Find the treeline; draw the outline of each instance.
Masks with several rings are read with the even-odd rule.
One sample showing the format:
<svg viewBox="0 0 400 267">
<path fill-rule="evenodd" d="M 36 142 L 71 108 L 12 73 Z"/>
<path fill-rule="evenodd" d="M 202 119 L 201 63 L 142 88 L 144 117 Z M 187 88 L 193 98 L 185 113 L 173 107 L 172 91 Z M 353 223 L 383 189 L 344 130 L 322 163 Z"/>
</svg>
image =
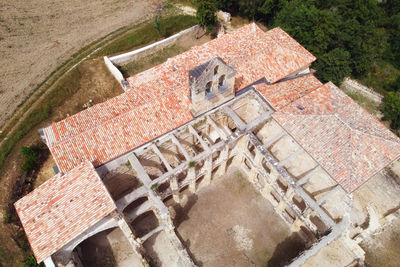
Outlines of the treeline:
<svg viewBox="0 0 400 267">
<path fill-rule="evenodd" d="M 400 0 L 388 0 L 381 3 L 375 0 L 243 0 L 198 0 L 198 4 L 203 7 L 221 9 L 235 15 L 241 16 L 257 22 L 262 22 L 270 28 L 278 26 L 282 28 L 319 59 L 312 65 L 317 71 L 316 76 L 323 82 L 331 81 L 339 85 L 345 76 L 360 78 L 368 73 L 376 62 L 383 60 L 390 62 L 394 66 L 400 69 Z M 386 84 L 384 88 L 388 91 L 400 89 L 400 77 L 396 81 Z"/>
</svg>

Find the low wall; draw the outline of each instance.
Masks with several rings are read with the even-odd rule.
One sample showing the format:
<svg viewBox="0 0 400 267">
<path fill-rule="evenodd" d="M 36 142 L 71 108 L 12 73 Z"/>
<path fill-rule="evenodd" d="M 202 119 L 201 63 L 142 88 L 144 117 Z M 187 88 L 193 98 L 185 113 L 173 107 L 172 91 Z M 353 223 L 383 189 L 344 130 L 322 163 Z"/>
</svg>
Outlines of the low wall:
<svg viewBox="0 0 400 267">
<path fill-rule="evenodd" d="M 185 35 L 195 33 L 193 32 L 200 31 L 201 27 L 197 25 L 190 28 L 180 32 L 167 38 L 157 42 L 141 48 L 137 49 L 136 50 L 119 55 L 111 57 L 110 56 L 110 60 L 113 64 L 118 65 L 123 65 L 128 63 L 131 61 L 148 54 L 164 48 L 173 44 L 181 37 Z"/>
<path fill-rule="evenodd" d="M 125 92 L 129 87 L 129 84 L 124 78 L 122 74 L 118 68 L 113 64 L 107 56 L 105 56 L 104 59 L 105 64 L 108 69 L 121 86 Z"/>
<path fill-rule="evenodd" d="M 343 82 L 342 85 L 343 89 L 344 89 L 350 92 L 356 92 L 361 94 L 370 99 L 371 99 L 376 102 L 381 103 L 383 98 L 383 96 L 367 87 L 362 85 L 356 81 L 346 77 Z"/>
</svg>

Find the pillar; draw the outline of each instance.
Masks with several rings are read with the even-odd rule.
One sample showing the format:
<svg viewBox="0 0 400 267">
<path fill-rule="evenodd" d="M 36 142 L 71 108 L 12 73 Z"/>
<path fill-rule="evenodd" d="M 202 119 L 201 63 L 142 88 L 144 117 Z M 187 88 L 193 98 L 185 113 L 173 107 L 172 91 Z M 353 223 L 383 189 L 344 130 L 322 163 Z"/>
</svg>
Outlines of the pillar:
<svg viewBox="0 0 400 267">
<path fill-rule="evenodd" d="M 210 157 L 207 157 L 204 163 L 205 175 L 203 181 L 203 182 L 205 185 L 209 185 L 211 183 L 212 169 L 213 164 L 212 163 L 212 155 L 208 156 Z"/>
<path fill-rule="evenodd" d="M 216 176 L 221 176 L 225 174 L 226 172 L 226 164 L 228 159 L 229 147 L 230 146 L 226 145 L 221 152 L 219 158 L 221 159 L 221 163 L 217 171 Z"/>
<path fill-rule="evenodd" d="M 196 179 L 195 166 L 191 167 L 189 167 L 187 176 L 186 180 L 187 178 L 189 182 L 189 190 L 191 193 L 195 193 L 196 189 Z"/>
<path fill-rule="evenodd" d="M 174 201 L 179 204 L 180 202 L 179 188 L 177 178 L 176 176 L 172 176 L 170 180 L 170 187 L 172 192 L 173 198 Z"/>
<path fill-rule="evenodd" d="M 235 149 L 236 149 L 238 153 L 237 154 L 234 158 L 233 160 L 233 164 L 236 166 L 240 166 L 242 165 L 244 161 L 244 157 L 243 152 L 244 151 L 247 149 L 249 140 L 248 140 L 247 136 L 244 136 L 240 138 L 236 144 Z"/>
</svg>

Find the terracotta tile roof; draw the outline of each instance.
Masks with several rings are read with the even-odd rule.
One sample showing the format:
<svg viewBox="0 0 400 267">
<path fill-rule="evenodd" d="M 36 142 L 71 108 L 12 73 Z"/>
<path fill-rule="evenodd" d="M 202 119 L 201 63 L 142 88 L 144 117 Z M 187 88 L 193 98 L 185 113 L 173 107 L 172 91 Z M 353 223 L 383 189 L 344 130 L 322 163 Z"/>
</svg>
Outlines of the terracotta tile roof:
<svg viewBox="0 0 400 267">
<path fill-rule="evenodd" d="M 65 245 L 74 238 L 116 209 L 114 202 L 96 172 L 93 166 L 90 162 L 85 162 L 73 169 L 67 174 L 63 176 L 55 176 L 27 195 L 15 203 L 15 207 L 25 231 L 37 261 L 41 262 Z"/>
<path fill-rule="evenodd" d="M 310 74 L 287 80 L 283 80 L 277 83 L 271 84 L 264 82 L 255 84 L 254 86 L 260 93 L 269 103 L 275 110 L 278 110 L 295 100 L 323 85 L 314 75 Z"/>
<path fill-rule="evenodd" d="M 121 115 L 107 121 L 78 135 L 71 137 L 65 141 L 57 143 L 50 148 L 54 158 L 61 171 L 66 172 L 84 160 L 90 160 L 96 167 L 135 148 L 192 120 L 193 118 L 190 112 L 190 101 L 187 96 L 173 92 L 156 101 L 150 102 L 137 107 Z"/>
<path fill-rule="evenodd" d="M 371 115 L 359 106 L 332 83 L 328 83 L 315 90 L 278 111 L 272 115 L 303 147 L 347 192 L 352 192 L 372 176 L 400 155 L 400 140 Z"/>
<path fill-rule="evenodd" d="M 51 152 L 60 170 L 66 172 L 85 160 L 92 161 L 94 165 L 98 166 L 182 125 L 193 119 L 190 113 L 189 86 L 188 71 L 193 68 L 219 55 L 228 65 L 234 65 L 237 71 L 235 87 L 239 90 L 265 77 L 270 83 L 275 82 L 288 75 L 312 63 L 316 59 L 294 40 L 278 27 L 265 33 L 254 24 L 250 24 L 233 32 L 226 34 L 203 45 L 195 47 L 188 51 L 170 59 L 164 63 L 127 79 L 132 87 L 128 92 L 97 105 L 54 124 L 44 129 L 44 134 Z M 291 100 L 302 95 L 308 85 L 314 88 L 317 81 L 314 77 L 307 77 L 300 81 L 280 82 L 276 85 L 271 86 L 271 90 L 279 88 L 275 98 L 279 98 L 279 91 L 285 93 Z M 285 96 L 281 96 L 279 101 L 283 104 Z M 293 95 L 289 93 L 292 89 L 296 91 Z"/>
</svg>

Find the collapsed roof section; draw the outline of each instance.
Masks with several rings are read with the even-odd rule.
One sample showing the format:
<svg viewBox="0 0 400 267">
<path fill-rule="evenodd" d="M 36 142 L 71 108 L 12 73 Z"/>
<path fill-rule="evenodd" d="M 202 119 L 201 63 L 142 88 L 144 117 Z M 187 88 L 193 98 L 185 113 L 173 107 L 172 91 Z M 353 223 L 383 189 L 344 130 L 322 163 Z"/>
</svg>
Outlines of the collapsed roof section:
<svg viewBox="0 0 400 267">
<path fill-rule="evenodd" d="M 112 212 L 117 209 L 114 202 L 94 168 L 90 162 L 84 162 L 71 170 L 63 176 L 57 175 L 47 181 L 39 187 L 15 203 L 15 207 L 32 248 L 38 262 L 42 261 L 51 255 L 81 233 Z"/>
</svg>

